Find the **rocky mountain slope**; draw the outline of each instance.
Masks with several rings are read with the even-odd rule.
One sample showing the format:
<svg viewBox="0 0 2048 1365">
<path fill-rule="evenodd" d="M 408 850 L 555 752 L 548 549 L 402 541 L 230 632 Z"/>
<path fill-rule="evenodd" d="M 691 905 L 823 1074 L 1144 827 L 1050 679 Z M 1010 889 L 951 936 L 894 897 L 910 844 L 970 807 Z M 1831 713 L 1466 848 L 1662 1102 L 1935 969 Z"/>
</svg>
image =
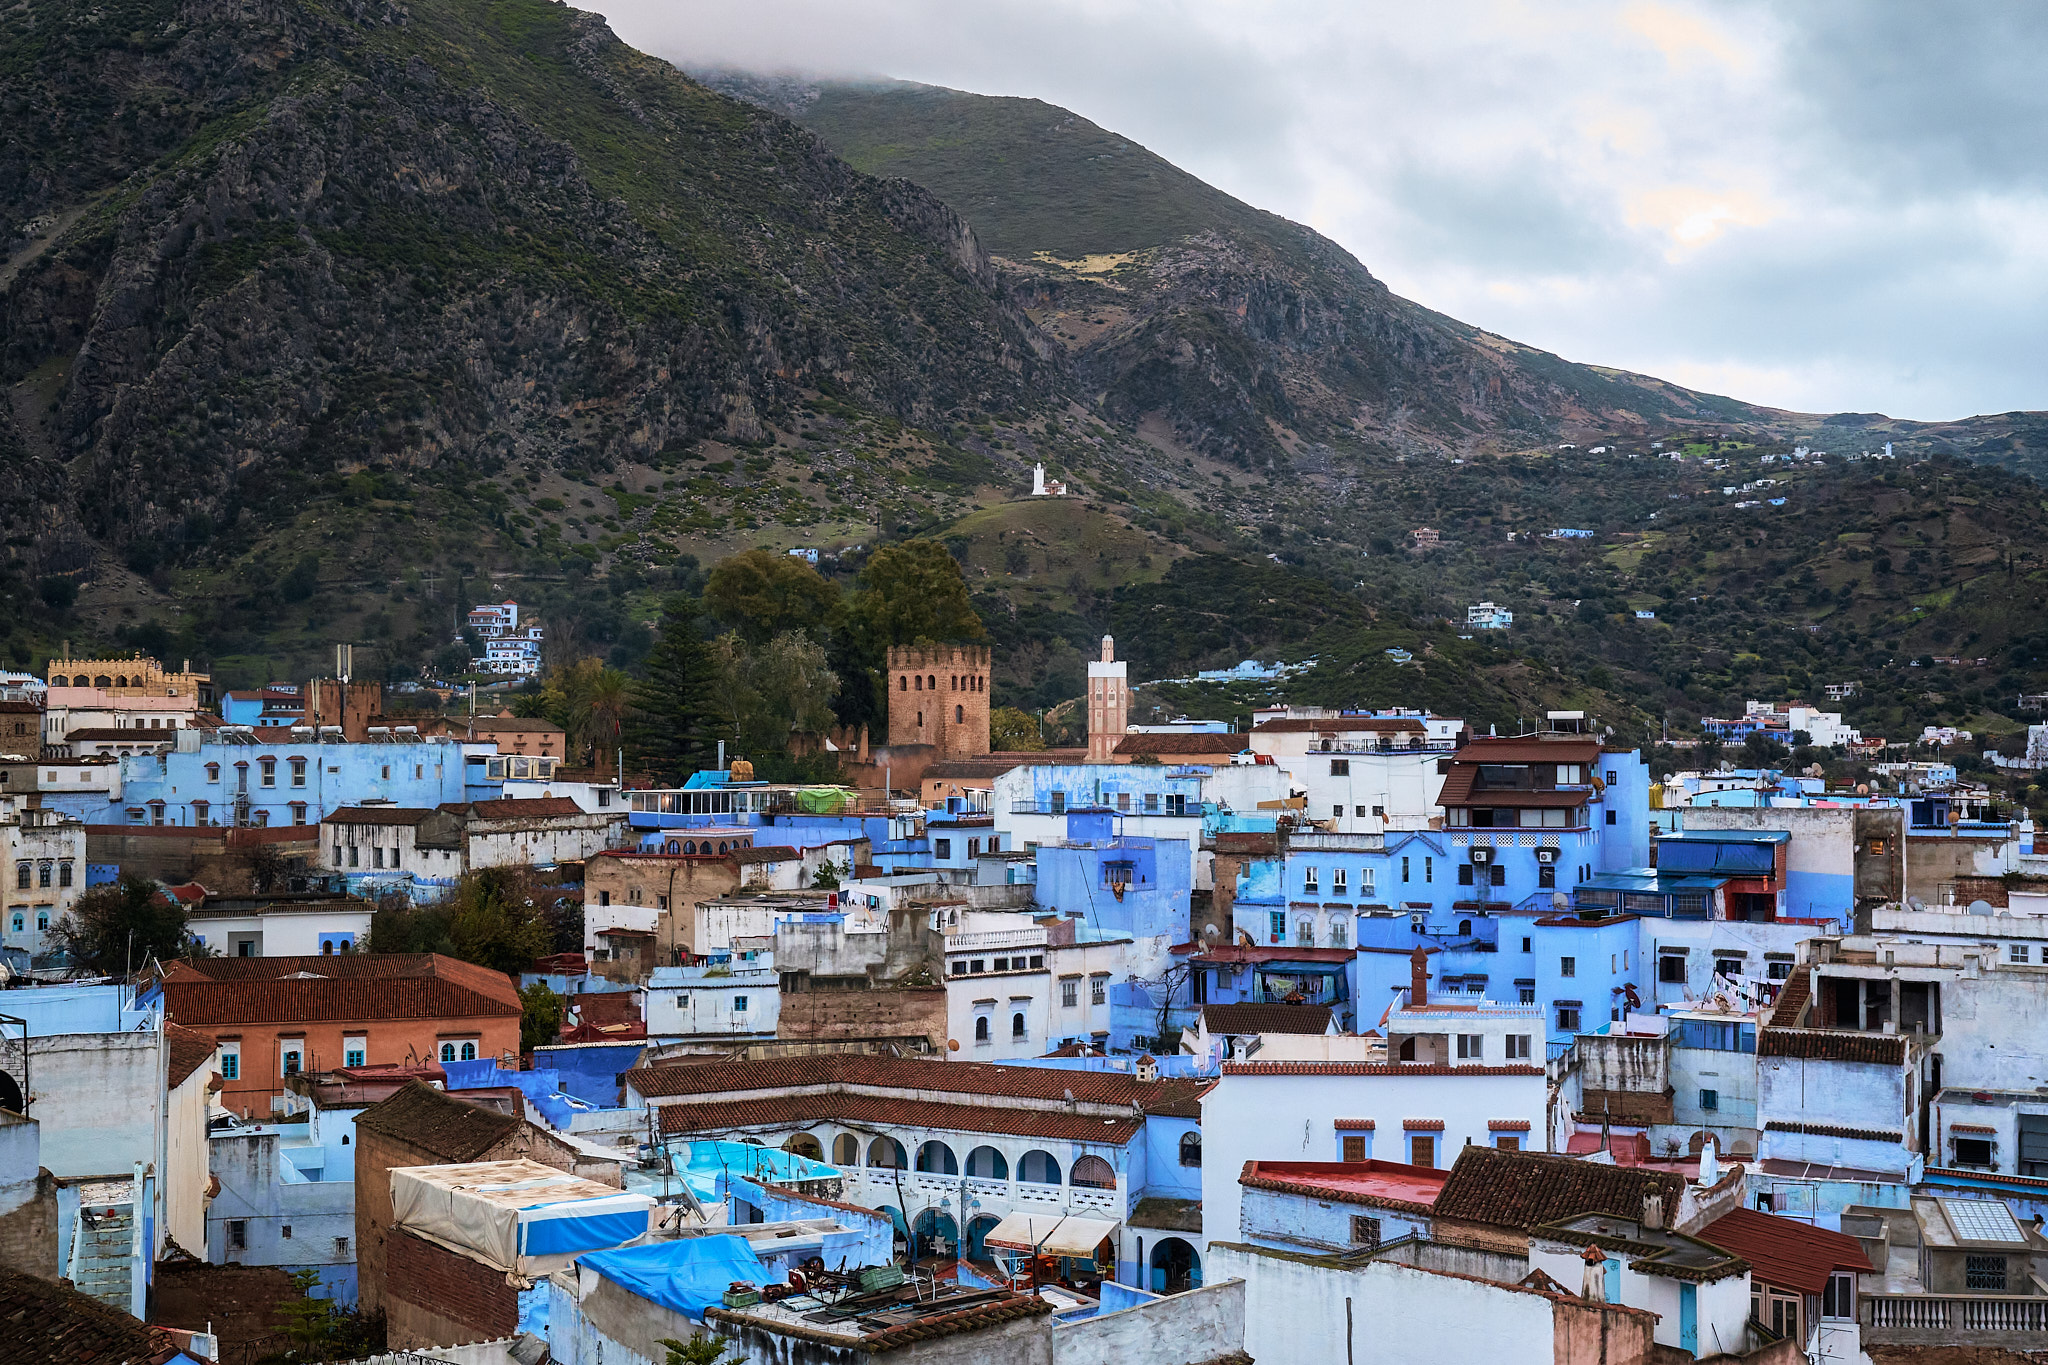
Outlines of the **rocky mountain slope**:
<svg viewBox="0 0 2048 1365">
<path fill-rule="evenodd" d="M 1689 423 L 1769 420 L 1770 411 L 1625 372 L 1572 363 L 1467 326 L 1394 295 L 1348 252 L 1311 230 L 1243 204 L 1107 129 L 1038 100 L 981 96 L 904 82 L 822 83 L 706 71 L 703 80 L 803 122 L 858 169 L 920 183 L 960 211 L 998 258 L 1015 297 L 1072 356 L 1077 382 L 1102 411 L 1127 425 L 1152 421 L 1156 435 L 1245 467 L 1281 464 L 1306 444 L 1361 446 L 1395 452 L 1522 448 L 1564 435 L 1661 431 Z"/>
</svg>

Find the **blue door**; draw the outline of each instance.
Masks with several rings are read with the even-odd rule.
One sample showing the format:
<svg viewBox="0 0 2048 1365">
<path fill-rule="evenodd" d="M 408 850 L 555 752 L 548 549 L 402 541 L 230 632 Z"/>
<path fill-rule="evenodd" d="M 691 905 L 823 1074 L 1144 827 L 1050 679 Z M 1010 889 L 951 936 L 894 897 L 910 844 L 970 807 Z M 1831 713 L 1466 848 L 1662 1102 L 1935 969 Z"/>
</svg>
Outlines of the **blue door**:
<svg viewBox="0 0 2048 1365">
<path fill-rule="evenodd" d="M 1621 1262 L 1615 1258 L 1609 1258 L 1604 1262 L 1605 1282 L 1604 1290 L 1607 1303 L 1619 1304 L 1621 1300 Z"/>
<path fill-rule="evenodd" d="M 1680 1283 L 1680 1318 L 1681 1348 L 1688 1352 L 1697 1354 L 1697 1286 L 1690 1283 Z"/>
</svg>

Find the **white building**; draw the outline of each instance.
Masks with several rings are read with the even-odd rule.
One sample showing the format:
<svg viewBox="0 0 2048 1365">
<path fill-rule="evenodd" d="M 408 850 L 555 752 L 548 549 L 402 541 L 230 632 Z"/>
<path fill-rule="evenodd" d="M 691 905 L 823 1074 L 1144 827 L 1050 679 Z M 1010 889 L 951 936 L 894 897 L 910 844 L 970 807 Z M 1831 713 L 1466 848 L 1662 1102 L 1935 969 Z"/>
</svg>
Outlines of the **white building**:
<svg viewBox="0 0 2048 1365">
<path fill-rule="evenodd" d="M 518 676 L 537 674 L 541 666 L 542 627 L 530 621 L 521 625 L 519 604 L 509 600 L 499 604 L 479 604 L 468 613 L 467 625 L 481 637 L 485 645 L 484 657 L 472 659 L 472 666 L 476 671 Z"/>
<path fill-rule="evenodd" d="M 47 952 L 49 930 L 68 911 L 85 889 L 86 839 L 84 823 L 52 810 L 24 807 L 0 819 L 0 942 L 35 956 Z"/>
<path fill-rule="evenodd" d="M 1468 629 L 1509 629 L 1513 622 L 1513 612 L 1488 600 L 1468 607 L 1466 625 Z"/>
<path fill-rule="evenodd" d="M 649 1042 L 664 1043 L 708 1038 L 734 1040 L 774 1038 L 780 1006 L 779 979 L 772 952 L 736 955 L 713 964 L 685 967 L 656 967 L 650 975 L 645 994 L 644 1014 Z"/>
</svg>

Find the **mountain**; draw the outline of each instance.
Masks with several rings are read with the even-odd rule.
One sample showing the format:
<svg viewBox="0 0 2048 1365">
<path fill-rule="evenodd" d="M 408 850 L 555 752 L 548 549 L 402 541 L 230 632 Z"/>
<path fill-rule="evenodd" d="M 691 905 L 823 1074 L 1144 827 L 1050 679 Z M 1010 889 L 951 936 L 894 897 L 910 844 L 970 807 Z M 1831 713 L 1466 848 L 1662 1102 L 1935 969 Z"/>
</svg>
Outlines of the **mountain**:
<svg viewBox="0 0 2048 1365">
<path fill-rule="evenodd" d="M 1069 354 L 1089 400 L 1120 423 L 1146 426 L 1153 439 L 1248 467 L 1281 467 L 1304 445 L 1328 443 L 1405 452 L 1523 447 L 1565 436 L 1662 432 L 1690 424 L 1769 421 L 1777 413 L 1643 376 L 1569 362 L 1458 322 L 1395 295 L 1341 247 L 1309 229 L 1242 203 L 1109 130 L 1041 100 L 983 96 L 904 82 L 815 82 L 703 70 L 706 82 L 797 119 L 860 170 L 919 183 L 959 210 L 1000 263 L 1014 296 Z"/>
</svg>

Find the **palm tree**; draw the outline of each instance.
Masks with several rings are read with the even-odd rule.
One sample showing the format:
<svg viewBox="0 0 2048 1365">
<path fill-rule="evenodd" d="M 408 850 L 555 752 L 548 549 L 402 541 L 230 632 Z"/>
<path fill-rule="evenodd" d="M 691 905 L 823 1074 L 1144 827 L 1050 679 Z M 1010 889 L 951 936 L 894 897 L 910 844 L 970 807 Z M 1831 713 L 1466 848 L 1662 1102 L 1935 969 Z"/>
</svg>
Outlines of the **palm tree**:
<svg viewBox="0 0 2048 1365">
<path fill-rule="evenodd" d="M 579 728 L 596 746 L 595 763 L 601 770 L 612 766 L 611 760 L 621 746 L 626 719 L 632 707 L 630 679 L 622 670 L 601 667 L 589 680 L 580 698 L 583 721 Z"/>
</svg>

